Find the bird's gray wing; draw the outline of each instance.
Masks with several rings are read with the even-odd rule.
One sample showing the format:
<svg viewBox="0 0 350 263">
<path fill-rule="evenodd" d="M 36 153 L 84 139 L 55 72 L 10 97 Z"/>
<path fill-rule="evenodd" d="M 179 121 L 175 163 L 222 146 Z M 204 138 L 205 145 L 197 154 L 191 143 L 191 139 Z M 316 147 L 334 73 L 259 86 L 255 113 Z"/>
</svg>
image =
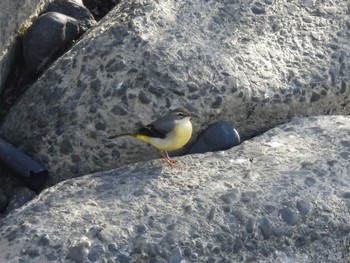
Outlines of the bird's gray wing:
<svg viewBox="0 0 350 263">
<path fill-rule="evenodd" d="M 165 138 L 167 134 L 171 132 L 174 128 L 174 118 L 171 116 L 165 116 L 155 121 L 150 124 L 143 127 L 137 130 L 136 133 L 139 134 L 152 137 L 161 138 Z"/>
</svg>

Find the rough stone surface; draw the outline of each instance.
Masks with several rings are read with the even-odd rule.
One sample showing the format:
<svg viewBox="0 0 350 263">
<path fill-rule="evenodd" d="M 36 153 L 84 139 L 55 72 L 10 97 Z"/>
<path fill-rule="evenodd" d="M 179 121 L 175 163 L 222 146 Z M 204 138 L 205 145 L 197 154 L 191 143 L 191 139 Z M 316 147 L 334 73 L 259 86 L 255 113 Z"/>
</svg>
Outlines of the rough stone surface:
<svg viewBox="0 0 350 263">
<path fill-rule="evenodd" d="M 189 262 L 347 262 L 350 242 L 349 189 L 350 184 L 349 173 L 350 117 L 336 116 L 322 116 L 294 120 L 290 123 L 279 126 L 255 138 L 224 152 L 179 157 L 182 166 L 177 169 L 171 169 L 157 160 L 65 181 L 44 191 L 26 206 L 10 213 L 0 224 L 0 262 L 179 262 L 183 260 Z"/>
<path fill-rule="evenodd" d="M 156 150 L 133 139 L 106 140 L 107 136 L 119 132 L 128 132 L 139 123 L 147 124 L 157 116 L 168 111 L 169 107 L 186 106 L 199 114 L 200 118 L 194 121 L 194 130 L 198 132 L 212 122 L 221 120 L 236 121 L 239 133 L 244 138 L 255 135 L 289 119 L 294 116 L 324 114 L 349 114 L 350 25 L 348 1 L 296 1 L 235 1 L 169 0 L 161 1 L 147 0 L 123 1 L 119 3 L 105 18 L 42 76 L 13 108 L 1 127 L 0 134 L 9 141 L 24 148 L 27 153 L 45 164 L 51 174 L 51 184 L 67 178 L 154 158 L 159 156 Z"/>
</svg>

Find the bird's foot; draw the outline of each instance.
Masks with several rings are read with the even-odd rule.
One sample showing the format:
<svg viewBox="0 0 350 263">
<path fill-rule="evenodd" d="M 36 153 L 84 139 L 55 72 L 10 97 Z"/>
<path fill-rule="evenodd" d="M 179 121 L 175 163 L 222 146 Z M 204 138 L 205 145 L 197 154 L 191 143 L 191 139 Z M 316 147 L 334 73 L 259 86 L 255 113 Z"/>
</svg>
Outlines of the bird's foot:
<svg viewBox="0 0 350 263">
<path fill-rule="evenodd" d="M 163 158 L 162 161 L 168 164 L 171 168 L 175 168 L 179 167 L 178 162 L 178 161 L 173 159 Z"/>
</svg>

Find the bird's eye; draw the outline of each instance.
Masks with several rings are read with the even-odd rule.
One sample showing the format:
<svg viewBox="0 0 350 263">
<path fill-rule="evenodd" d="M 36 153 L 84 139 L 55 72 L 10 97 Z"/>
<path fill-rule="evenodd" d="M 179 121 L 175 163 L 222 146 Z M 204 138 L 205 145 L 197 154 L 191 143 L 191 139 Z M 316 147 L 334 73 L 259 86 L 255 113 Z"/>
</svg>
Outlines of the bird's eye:
<svg viewBox="0 0 350 263">
<path fill-rule="evenodd" d="M 182 112 L 178 112 L 177 115 L 181 117 L 186 117 L 187 115 L 186 114 Z"/>
</svg>

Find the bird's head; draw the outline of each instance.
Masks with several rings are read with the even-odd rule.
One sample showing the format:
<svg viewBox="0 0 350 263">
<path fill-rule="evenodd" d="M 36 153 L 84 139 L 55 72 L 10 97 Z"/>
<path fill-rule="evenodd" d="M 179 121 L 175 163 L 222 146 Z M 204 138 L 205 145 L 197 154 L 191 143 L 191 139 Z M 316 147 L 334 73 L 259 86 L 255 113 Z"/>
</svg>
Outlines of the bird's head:
<svg viewBox="0 0 350 263">
<path fill-rule="evenodd" d="M 177 108 L 171 112 L 171 115 L 173 115 L 176 121 L 177 120 L 190 120 L 191 116 L 190 112 L 186 109 L 182 107 L 178 108 Z"/>
</svg>

